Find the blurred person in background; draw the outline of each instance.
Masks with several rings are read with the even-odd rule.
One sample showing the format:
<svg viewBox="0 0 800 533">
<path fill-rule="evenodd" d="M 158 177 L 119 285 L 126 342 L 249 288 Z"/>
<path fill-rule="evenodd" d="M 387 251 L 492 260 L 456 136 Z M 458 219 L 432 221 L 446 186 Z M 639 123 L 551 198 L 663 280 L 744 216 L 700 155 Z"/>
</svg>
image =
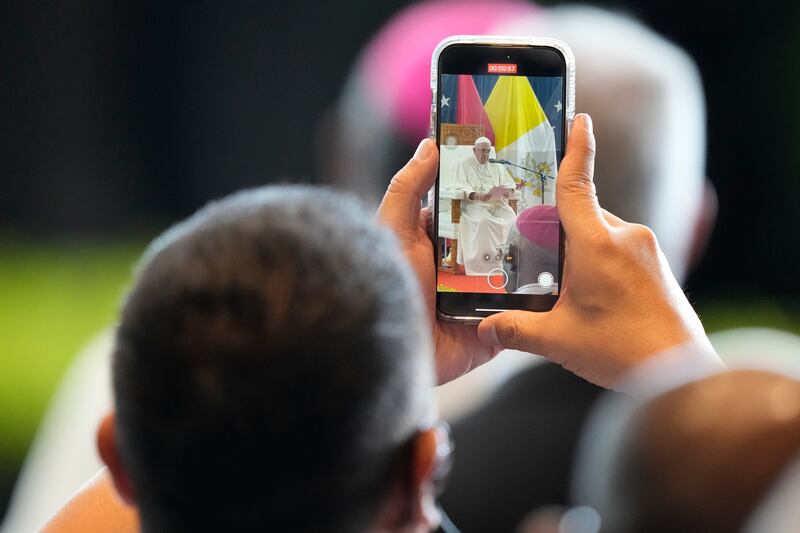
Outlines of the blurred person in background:
<svg viewBox="0 0 800 533">
<path fill-rule="evenodd" d="M 459 33 L 553 36 L 569 44 L 576 57 L 576 106 L 593 116 L 599 149 L 595 183 L 602 206 L 623 218 L 652 227 L 677 278 L 681 281 L 701 253 L 713 225 L 716 207 L 714 189 L 705 179 L 705 109 L 701 81 L 696 67 L 687 54 L 633 19 L 596 8 L 563 6 L 544 10 L 532 4 L 498 3 L 487 19 L 481 4 L 461 3 L 458 22 L 450 18 L 454 2 L 419 3 L 398 14 L 372 40 L 358 60 L 338 106 L 327 122 L 333 139 L 344 139 L 333 169 L 334 180 L 372 200 L 384 187 L 374 177 L 386 175 L 385 167 L 392 164 L 394 152 L 429 131 L 431 51 L 443 36 Z M 531 509 L 547 503 L 566 504 L 569 473 L 581 425 L 602 389 L 554 365 L 543 364 L 515 374 L 535 361 L 528 353 L 506 351 L 487 365 L 439 390 L 441 413 L 452 422 L 457 447 L 452 476 L 443 498 L 453 520 L 467 531 L 512 530 Z M 471 412 L 496 389 L 490 404 Z"/>
<path fill-rule="evenodd" d="M 503 269 L 508 276 L 505 291 L 512 293 L 546 294 L 553 290 L 552 286 L 542 286 L 539 282 L 539 274 L 543 272 L 558 272 L 560 234 L 557 207 L 550 205 L 533 205 L 520 213 L 509 232 L 507 252 L 503 260 Z"/>
<path fill-rule="evenodd" d="M 595 509 L 602 518 L 601 532 L 625 533 L 698 532 L 732 533 L 742 531 L 749 522 L 752 533 L 774 533 L 778 530 L 766 526 L 777 514 L 790 515 L 797 506 L 784 500 L 782 505 L 751 518 L 758 506 L 795 466 L 800 454 L 800 381 L 793 375 L 774 370 L 741 368 L 680 384 L 635 400 L 628 397 L 606 398 L 592 415 L 582 439 L 573 486 L 575 502 Z M 651 374 L 665 370 L 654 365 L 650 375 L 638 377 L 649 381 L 648 388 L 664 377 Z"/>
<path fill-rule="evenodd" d="M 432 51 L 442 38 L 456 34 L 534 35 L 560 37 L 573 49 L 577 61 L 576 98 L 579 108 L 588 110 L 594 119 L 599 143 L 609 149 L 597 162 L 597 195 L 603 205 L 623 218 L 648 225 L 656 233 L 677 277 L 682 280 L 703 239 L 693 239 L 698 224 L 713 221 L 714 193 L 705 180 L 705 109 L 699 72 L 687 54 L 631 18 L 597 8 L 566 6 L 544 9 L 529 2 L 465 2 L 444 0 L 418 3 L 401 11 L 375 35 L 357 60 L 338 103 L 320 129 L 320 175 L 329 176 L 334 184 L 356 191 L 370 202 L 378 202 L 394 169 L 401 165 L 420 137 L 428 136 L 430 124 L 430 66 Z M 659 125 L 646 131 L 649 120 Z"/>
<path fill-rule="evenodd" d="M 593 8 L 568 6 L 546 9 L 524 2 L 496 2 L 488 14 L 485 3 L 441 1 L 419 3 L 400 12 L 373 38 L 356 63 L 336 108 L 329 114 L 320 131 L 320 146 L 338 146 L 336 159 L 321 158 L 320 174 L 333 176 L 333 182 L 355 191 L 370 201 L 376 201 L 385 186 L 376 176 L 388 176 L 419 137 L 428 134 L 430 118 L 430 64 L 432 49 L 445 36 L 461 33 L 548 35 L 561 38 L 572 47 L 578 61 L 577 94 L 578 108 L 587 110 L 594 118 L 599 143 L 611 153 L 597 160 L 597 191 L 602 203 L 623 218 L 648 225 L 654 230 L 679 280 L 684 278 L 688 265 L 696 259 L 713 224 L 716 203 L 713 188 L 704 181 L 705 125 L 702 89 L 696 68 L 684 53 L 629 18 Z M 505 379 L 519 363 L 528 364 L 532 358 L 504 353 L 497 363 L 470 378 L 474 382 L 468 394 L 442 397 L 444 413 L 452 419 L 486 396 L 495 381 Z M 643 133 L 644 118 L 657 122 L 659 127 Z M 661 143 L 669 149 L 656 148 Z"/>
</svg>

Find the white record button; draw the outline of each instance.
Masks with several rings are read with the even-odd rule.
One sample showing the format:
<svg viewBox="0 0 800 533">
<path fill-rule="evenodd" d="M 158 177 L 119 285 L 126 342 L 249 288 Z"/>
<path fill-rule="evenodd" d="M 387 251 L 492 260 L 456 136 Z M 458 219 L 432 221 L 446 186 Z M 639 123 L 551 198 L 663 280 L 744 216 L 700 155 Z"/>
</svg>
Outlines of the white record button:
<svg viewBox="0 0 800 533">
<path fill-rule="evenodd" d="M 487 281 L 488 285 L 494 289 L 503 289 L 507 284 L 509 280 L 508 275 L 503 269 L 499 268 L 494 268 L 496 269 L 491 270 L 487 276 Z M 492 277 L 496 275 L 503 275 L 503 280 L 499 286 L 494 285 L 492 282 Z"/>
<path fill-rule="evenodd" d="M 538 277 L 538 283 L 540 287 L 544 288 L 548 288 L 553 285 L 554 279 L 552 274 L 548 272 L 542 272 Z"/>
</svg>

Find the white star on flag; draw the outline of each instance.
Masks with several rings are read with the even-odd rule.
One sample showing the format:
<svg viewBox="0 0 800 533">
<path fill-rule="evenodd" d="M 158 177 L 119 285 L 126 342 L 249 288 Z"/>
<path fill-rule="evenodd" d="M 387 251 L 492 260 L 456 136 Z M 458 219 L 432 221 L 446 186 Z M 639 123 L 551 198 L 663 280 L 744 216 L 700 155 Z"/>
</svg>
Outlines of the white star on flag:
<svg viewBox="0 0 800 533">
<path fill-rule="evenodd" d="M 557 109 L 555 110 L 560 113 L 563 107 L 561 101 L 560 100 L 553 106 Z"/>
<path fill-rule="evenodd" d="M 443 95 L 441 101 L 441 107 L 449 106 L 449 98 Z"/>
</svg>

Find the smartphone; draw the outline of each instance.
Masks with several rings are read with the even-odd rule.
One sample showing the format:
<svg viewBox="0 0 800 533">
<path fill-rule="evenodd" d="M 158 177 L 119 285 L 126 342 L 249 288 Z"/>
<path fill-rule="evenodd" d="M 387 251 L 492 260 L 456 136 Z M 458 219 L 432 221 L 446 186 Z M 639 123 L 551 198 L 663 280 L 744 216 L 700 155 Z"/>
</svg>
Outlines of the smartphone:
<svg viewBox="0 0 800 533">
<path fill-rule="evenodd" d="M 442 319 L 474 323 L 489 315 L 511 309 L 542 311 L 551 309 L 558 299 L 563 271 L 564 237 L 556 208 L 556 182 L 568 132 L 574 116 L 574 58 L 569 48 L 558 40 L 547 38 L 484 36 L 452 36 L 442 41 L 434 50 L 431 68 L 432 107 L 431 130 L 439 148 L 440 164 L 433 194 L 433 226 L 437 281 L 437 315 Z"/>
</svg>

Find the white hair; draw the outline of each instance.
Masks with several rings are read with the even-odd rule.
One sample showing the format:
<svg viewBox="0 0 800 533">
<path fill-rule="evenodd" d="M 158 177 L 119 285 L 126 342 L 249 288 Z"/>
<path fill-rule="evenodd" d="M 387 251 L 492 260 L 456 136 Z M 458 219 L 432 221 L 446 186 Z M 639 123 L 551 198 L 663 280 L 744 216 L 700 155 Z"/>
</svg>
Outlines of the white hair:
<svg viewBox="0 0 800 533">
<path fill-rule="evenodd" d="M 590 113 L 593 119 L 598 148 L 595 172 L 595 181 L 601 205 L 626 220 L 646 224 L 654 230 L 678 280 L 684 276 L 696 220 L 702 205 L 705 170 L 705 105 L 699 73 L 692 59 L 681 49 L 630 17 L 587 6 L 562 6 L 519 20 L 502 29 L 503 33 L 550 36 L 561 39 L 571 47 L 576 58 L 576 110 Z"/>
</svg>

